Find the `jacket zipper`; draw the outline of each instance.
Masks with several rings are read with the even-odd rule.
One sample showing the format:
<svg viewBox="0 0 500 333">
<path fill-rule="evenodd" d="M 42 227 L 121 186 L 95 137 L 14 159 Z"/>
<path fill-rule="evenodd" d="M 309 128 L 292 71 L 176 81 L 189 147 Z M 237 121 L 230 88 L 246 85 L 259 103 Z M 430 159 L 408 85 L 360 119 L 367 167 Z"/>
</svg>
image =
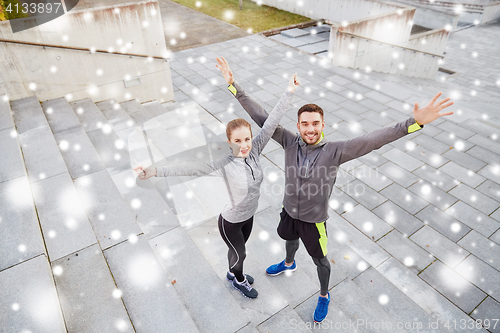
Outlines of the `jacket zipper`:
<svg viewBox="0 0 500 333">
<path fill-rule="evenodd" d="M 253 179 L 255 182 L 255 179 L 252 167 L 248 164 L 247 159 L 246 157 L 244 160 L 245 162 L 249 167 L 250 168 Z"/>
</svg>

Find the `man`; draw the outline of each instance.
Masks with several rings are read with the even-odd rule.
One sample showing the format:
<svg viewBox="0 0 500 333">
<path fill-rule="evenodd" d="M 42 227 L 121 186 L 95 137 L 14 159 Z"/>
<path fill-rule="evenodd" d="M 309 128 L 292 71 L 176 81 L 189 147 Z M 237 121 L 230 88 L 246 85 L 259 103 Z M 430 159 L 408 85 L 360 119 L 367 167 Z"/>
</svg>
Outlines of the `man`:
<svg viewBox="0 0 500 333">
<path fill-rule="evenodd" d="M 338 168 L 341 164 L 362 156 L 408 134 L 421 129 L 424 125 L 444 116 L 453 114 L 453 112 L 438 113 L 453 104 L 449 98 L 436 102 L 442 93 L 438 93 L 426 107 L 420 109 L 416 102 L 412 117 L 391 127 L 383 128 L 347 141 L 327 142 L 323 133 L 324 125 L 323 110 L 315 104 L 306 104 L 299 109 L 297 126 L 300 136 L 280 126 L 274 131 L 273 138 L 285 149 L 285 192 L 281 217 L 277 230 L 280 237 L 286 241 L 286 258 L 282 262 L 268 267 L 266 271 L 268 275 L 274 276 L 286 271 L 294 271 L 296 267 L 294 256 L 299 246 L 299 237 L 316 265 L 321 288 L 317 306 L 313 316 L 315 322 L 321 322 L 327 316 L 330 299 L 328 288 L 330 273 L 330 264 L 327 258 L 327 244 L 326 221 L 328 217 L 328 203 L 336 178 Z M 261 127 L 269 114 L 235 82 L 227 61 L 222 57 L 217 59 L 218 65 L 231 92 L 256 123 Z"/>
</svg>

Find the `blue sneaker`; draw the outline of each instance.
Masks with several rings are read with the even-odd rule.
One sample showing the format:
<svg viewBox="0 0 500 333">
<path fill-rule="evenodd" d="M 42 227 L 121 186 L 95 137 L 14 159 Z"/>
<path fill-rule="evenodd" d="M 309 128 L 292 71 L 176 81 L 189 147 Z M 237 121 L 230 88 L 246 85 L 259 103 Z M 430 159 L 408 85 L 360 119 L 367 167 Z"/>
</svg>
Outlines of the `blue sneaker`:
<svg viewBox="0 0 500 333">
<path fill-rule="evenodd" d="M 319 323 L 323 321 L 327 315 L 328 313 L 328 307 L 330 300 L 330 295 L 328 291 L 328 298 L 323 297 L 319 296 L 318 303 L 313 316 L 315 322 Z"/>
<path fill-rule="evenodd" d="M 291 266 L 286 266 L 285 264 L 285 260 L 283 260 L 283 261 L 277 264 L 269 266 L 266 270 L 266 273 L 271 276 L 275 276 L 280 274 L 284 272 L 285 271 L 295 271 L 297 267 L 296 268 L 295 260 Z"/>
</svg>

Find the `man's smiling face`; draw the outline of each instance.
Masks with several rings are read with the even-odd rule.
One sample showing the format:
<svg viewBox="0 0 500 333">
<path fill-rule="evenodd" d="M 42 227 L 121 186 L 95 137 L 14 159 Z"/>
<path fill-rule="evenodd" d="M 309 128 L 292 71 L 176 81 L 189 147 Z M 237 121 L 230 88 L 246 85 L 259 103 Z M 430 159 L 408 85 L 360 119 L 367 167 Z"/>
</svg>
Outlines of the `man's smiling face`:
<svg viewBox="0 0 500 333">
<path fill-rule="evenodd" d="M 302 138 L 307 144 L 315 144 L 320 140 L 322 131 L 323 131 L 325 124 L 323 118 L 319 112 L 302 112 L 299 117 L 297 127 Z"/>
</svg>

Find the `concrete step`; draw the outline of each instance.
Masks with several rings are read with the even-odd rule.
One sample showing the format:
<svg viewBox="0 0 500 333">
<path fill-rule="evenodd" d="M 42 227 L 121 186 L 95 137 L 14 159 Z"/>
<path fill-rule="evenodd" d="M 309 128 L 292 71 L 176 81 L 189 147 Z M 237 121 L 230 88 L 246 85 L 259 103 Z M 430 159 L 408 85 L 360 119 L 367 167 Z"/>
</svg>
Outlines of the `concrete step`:
<svg viewBox="0 0 500 333">
<path fill-rule="evenodd" d="M 121 105 L 114 100 L 108 100 L 96 103 L 96 105 L 101 111 L 108 121 L 113 128 L 114 132 L 124 141 L 127 139 L 129 133 L 134 129 L 136 125 L 134 121 L 121 106 Z"/>
<path fill-rule="evenodd" d="M 1 271 L 39 255 L 46 253 L 46 250 L 34 204 L 30 186 L 27 176 L 24 176 L 0 183 L 0 235 L 2 235 L 0 243 L 0 271 Z"/>
<path fill-rule="evenodd" d="M 49 178 L 68 171 L 66 165 L 55 140 L 52 132 L 49 126 L 45 126 L 26 131 L 19 135 L 19 141 L 21 145 L 24 160 L 30 181 L 31 183 L 44 179 Z"/>
<path fill-rule="evenodd" d="M 391 332 L 408 332 L 406 329 L 398 328 L 397 323 L 399 319 L 387 313 L 378 302 L 384 303 L 386 298 L 381 298 L 375 300 L 367 295 L 351 280 L 346 280 L 333 288 L 330 292 L 331 300 L 350 318 L 357 323 L 357 328 L 363 326 L 363 329 L 369 332 L 378 332 L 385 327 L 391 327 Z"/>
<path fill-rule="evenodd" d="M 177 294 L 175 285 L 170 277 L 163 269 L 144 235 L 131 238 L 104 251 L 105 256 L 123 300 L 136 332 L 198 332 L 203 330 L 199 328 L 208 324 L 197 321 L 195 317 L 191 318 L 189 311 L 189 306 L 185 307 L 182 302 L 186 300 Z M 191 302 L 198 303 L 202 308 L 207 306 L 199 301 L 208 288 L 204 288 L 207 284 L 205 277 L 200 281 L 199 276 L 194 276 L 196 284 L 203 288 L 190 298 Z M 183 269 L 186 265 L 178 265 Z M 185 260 L 186 264 L 192 260 Z M 211 318 L 206 320 L 215 320 Z M 195 323 L 199 324 L 198 328 Z"/>
<path fill-rule="evenodd" d="M 390 258 L 376 268 L 382 275 L 405 294 L 425 311 L 434 318 L 432 322 L 437 322 L 439 330 L 446 330 L 448 325 L 451 327 L 450 331 L 459 332 L 487 332 L 482 328 L 471 328 L 456 326 L 452 323 L 469 322 L 471 318 L 419 277 L 394 258 Z"/>
<path fill-rule="evenodd" d="M 32 184 L 32 190 L 34 199 L 50 262 L 61 258 L 96 243 L 97 241 L 83 206 L 69 174 L 65 173 L 36 182 Z"/>
<path fill-rule="evenodd" d="M 70 102 L 70 105 L 78 118 L 85 132 L 94 131 L 92 130 L 100 129 L 108 122 L 106 118 L 92 100 L 88 99 L 83 99 L 78 101 Z"/>
<path fill-rule="evenodd" d="M 0 156 L 2 156 L 2 163 L 0 163 L 0 183 L 6 181 L 27 175 L 20 146 L 16 130 L 11 121 L 11 127 L 0 130 Z"/>
<path fill-rule="evenodd" d="M 179 226 L 179 221 L 167 202 L 169 199 L 155 190 L 151 189 L 147 189 L 137 186 L 136 182 L 137 174 L 132 170 L 127 170 L 113 175 L 112 178 L 115 185 L 121 194 L 125 202 L 129 204 L 136 221 L 147 238 L 149 239 L 174 228 Z"/>
<path fill-rule="evenodd" d="M 169 279 L 173 283 L 176 290 L 200 332 L 235 332 L 247 325 L 248 320 L 244 312 L 228 290 L 224 282 L 213 270 L 200 251 L 183 228 L 177 228 L 150 240 L 149 242 L 166 273 Z"/>
<path fill-rule="evenodd" d="M 74 183 L 86 212 L 94 230 L 95 235 L 100 244 L 101 248 L 105 249 L 117 244 L 127 239 L 132 235 L 138 235 L 142 232 L 137 223 L 131 208 L 123 199 L 120 193 L 113 182 L 111 177 L 105 169 L 104 170 L 76 179 Z"/>
<path fill-rule="evenodd" d="M 79 121 L 69 104 L 64 97 L 55 99 L 49 100 L 42 102 L 42 108 L 50 126 L 54 134 L 60 132 L 75 128 L 77 128 L 81 126 Z"/>
<path fill-rule="evenodd" d="M 223 284 L 239 305 L 245 312 L 250 323 L 254 327 L 270 318 L 280 311 L 288 305 L 287 301 L 275 287 L 270 278 L 266 275 L 264 266 L 260 262 L 259 258 L 253 254 L 253 250 L 256 246 L 260 246 L 260 240 L 257 239 L 258 235 L 255 231 L 259 232 L 259 228 L 252 233 L 246 247 L 247 251 L 247 256 L 244 262 L 244 274 L 250 274 L 255 280 L 253 286 L 259 293 L 257 299 L 251 300 L 242 296 L 240 292 L 233 287 L 231 282 L 226 279 L 226 273 L 229 269 L 227 256 L 228 248 L 222 239 L 218 227 L 218 220 L 214 218 L 203 224 L 189 230 L 188 234 L 219 277 Z"/>
<path fill-rule="evenodd" d="M 101 332 L 106 331 L 135 332 L 121 296 L 123 291 L 118 289 L 101 250 L 99 246 L 95 244 L 51 263 L 54 272 L 61 272 L 61 274 L 54 274 L 54 278 L 68 332 Z"/>
<path fill-rule="evenodd" d="M 76 179 L 89 174 L 100 171 L 105 169 L 106 167 L 89 137 L 81 126 L 75 127 L 75 128 L 53 134 L 62 155 L 72 179 Z"/>
<path fill-rule="evenodd" d="M 33 331 L 35 332 L 50 333 L 67 332 L 64 321 L 50 266 L 47 259 L 43 254 L 9 269 L 0 272 L 0 282 L 2 289 L 0 300 L 0 306 L 3 310 L 0 313 L 0 321 L 2 324 L 2 332 L 4 328 L 11 332 Z"/>
<path fill-rule="evenodd" d="M 14 128 L 14 125 L 12 117 L 12 112 L 10 106 L 9 100 L 7 96 L 0 96 L 0 131 L 5 129 L 9 129 Z"/>
<path fill-rule="evenodd" d="M 288 306 L 264 322 L 260 324 L 257 328 L 259 332 L 264 333 L 272 332 L 275 333 L 287 333 L 291 331 L 296 332 L 304 333 L 308 333 L 312 332 L 313 324 L 309 322 L 305 322 L 294 310 Z"/>
<path fill-rule="evenodd" d="M 379 300 L 379 305 L 398 322 L 403 324 L 400 326 L 411 332 L 431 332 L 436 333 L 446 331 L 442 329 L 432 329 L 428 327 L 428 323 L 435 320 L 417 304 L 389 281 L 379 272 L 375 268 L 371 267 L 370 268 L 352 280 L 370 299 Z"/>
<path fill-rule="evenodd" d="M 141 125 L 145 122 L 153 118 L 154 116 L 147 111 L 143 106 L 142 104 L 135 100 L 131 100 L 126 102 L 120 103 L 121 106 L 126 112 L 134 121 L 137 126 Z"/>
<path fill-rule="evenodd" d="M 22 134 L 27 131 L 48 126 L 47 120 L 43 112 L 39 102 L 36 96 L 32 96 L 26 98 L 15 100 L 10 102 L 11 108 L 13 115 L 18 134 Z"/>
</svg>

